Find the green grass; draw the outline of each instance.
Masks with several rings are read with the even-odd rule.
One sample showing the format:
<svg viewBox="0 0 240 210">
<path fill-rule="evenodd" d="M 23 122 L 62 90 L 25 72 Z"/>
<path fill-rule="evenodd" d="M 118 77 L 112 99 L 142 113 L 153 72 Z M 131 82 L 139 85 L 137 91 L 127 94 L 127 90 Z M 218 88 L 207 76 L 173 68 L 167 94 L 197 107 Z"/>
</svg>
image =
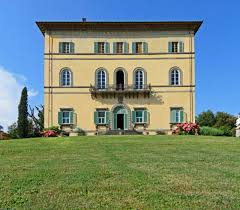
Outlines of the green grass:
<svg viewBox="0 0 240 210">
<path fill-rule="evenodd" d="M 0 209 L 121 209 L 240 209 L 240 139 L 228 137 L 172 136 L 102 136 L 100 137 L 83 137 L 15 140 L 5 141 L 0 141 Z"/>
</svg>

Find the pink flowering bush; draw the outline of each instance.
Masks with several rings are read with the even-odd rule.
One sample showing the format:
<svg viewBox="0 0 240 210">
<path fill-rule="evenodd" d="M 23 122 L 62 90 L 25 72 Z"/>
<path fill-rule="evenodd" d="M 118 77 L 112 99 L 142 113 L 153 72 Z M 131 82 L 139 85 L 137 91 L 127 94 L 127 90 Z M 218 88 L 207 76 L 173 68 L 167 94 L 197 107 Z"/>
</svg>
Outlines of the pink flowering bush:
<svg viewBox="0 0 240 210">
<path fill-rule="evenodd" d="M 198 124 L 194 123 L 179 123 L 175 126 L 177 127 L 173 130 L 173 134 L 177 134 L 178 135 L 183 134 L 198 135 L 199 133 L 200 128 Z"/>
<path fill-rule="evenodd" d="M 57 137 L 57 132 L 53 130 L 47 130 L 43 132 L 42 135 L 44 137 Z"/>
</svg>

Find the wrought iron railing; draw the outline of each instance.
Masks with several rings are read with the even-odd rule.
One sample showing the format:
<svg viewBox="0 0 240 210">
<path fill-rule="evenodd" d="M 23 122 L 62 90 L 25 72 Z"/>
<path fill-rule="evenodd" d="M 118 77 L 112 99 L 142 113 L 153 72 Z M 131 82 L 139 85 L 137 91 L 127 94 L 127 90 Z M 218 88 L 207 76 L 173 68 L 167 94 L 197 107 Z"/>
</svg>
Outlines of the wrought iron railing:
<svg viewBox="0 0 240 210">
<path fill-rule="evenodd" d="M 116 85 L 104 85 L 106 86 L 99 85 L 95 85 L 97 86 L 90 85 L 90 92 L 146 92 L 151 91 L 151 85 L 149 84 L 143 84 L 125 85 L 120 84 Z"/>
</svg>

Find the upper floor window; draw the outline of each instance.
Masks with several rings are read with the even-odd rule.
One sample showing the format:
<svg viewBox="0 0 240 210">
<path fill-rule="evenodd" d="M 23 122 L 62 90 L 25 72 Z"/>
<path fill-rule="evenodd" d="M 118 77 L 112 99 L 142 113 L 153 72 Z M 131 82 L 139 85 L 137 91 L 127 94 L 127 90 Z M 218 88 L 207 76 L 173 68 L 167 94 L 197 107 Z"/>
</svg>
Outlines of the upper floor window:
<svg viewBox="0 0 240 210">
<path fill-rule="evenodd" d="M 182 108 L 171 108 L 171 123 L 180 123 L 184 122 L 184 112 Z"/>
<path fill-rule="evenodd" d="M 74 43 L 72 42 L 59 42 L 59 53 L 66 53 L 64 54 L 74 53 Z"/>
<path fill-rule="evenodd" d="M 118 54 L 122 54 L 123 52 L 123 42 L 117 42 L 116 45 L 116 53 Z"/>
<path fill-rule="evenodd" d="M 109 44 L 108 42 L 95 42 L 94 45 L 94 52 L 97 54 L 106 54 L 110 53 Z"/>
<path fill-rule="evenodd" d="M 71 86 L 72 80 L 72 74 L 70 70 L 68 69 L 63 69 L 60 74 L 60 82 L 61 86 Z"/>
<path fill-rule="evenodd" d="M 134 78 L 135 82 L 134 85 L 136 89 L 143 89 L 144 87 L 144 78 L 145 80 L 144 75 L 144 71 L 140 69 L 139 69 L 135 71 L 134 74 Z"/>
<path fill-rule="evenodd" d="M 168 45 L 168 52 L 171 53 L 180 53 L 184 52 L 184 43 L 182 42 L 169 42 Z"/>
<path fill-rule="evenodd" d="M 148 53 L 148 44 L 145 42 L 133 42 L 132 45 L 132 52 L 135 54 L 140 54 L 144 53 L 144 54 Z"/>
<path fill-rule="evenodd" d="M 179 69 L 173 69 L 171 70 L 170 71 L 170 85 L 180 85 L 181 83 L 181 74 Z"/>
<path fill-rule="evenodd" d="M 107 78 L 106 71 L 102 69 L 99 69 L 96 73 L 96 81 L 97 85 L 96 83 L 98 89 L 104 89 L 106 88 L 106 84 Z"/>
<path fill-rule="evenodd" d="M 125 54 L 129 53 L 128 44 L 127 42 L 113 42 L 113 53 L 116 54 L 122 54 L 126 53 Z"/>
</svg>

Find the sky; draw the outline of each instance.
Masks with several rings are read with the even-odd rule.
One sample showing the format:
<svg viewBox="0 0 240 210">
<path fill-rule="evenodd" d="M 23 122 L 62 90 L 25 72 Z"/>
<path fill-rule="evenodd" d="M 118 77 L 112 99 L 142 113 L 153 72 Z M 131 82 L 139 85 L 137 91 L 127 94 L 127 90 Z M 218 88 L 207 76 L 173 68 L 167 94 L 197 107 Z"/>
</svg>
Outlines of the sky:
<svg viewBox="0 0 240 210">
<path fill-rule="evenodd" d="M 80 21 L 83 16 L 89 21 L 181 21 L 202 20 L 204 21 L 202 26 L 196 35 L 195 39 L 196 63 L 196 114 L 209 109 L 215 111 L 224 111 L 235 115 L 240 112 L 240 94 L 239 89 L 240 79 L 240 68 L 239 64 L 240 56 L 240 43 L 239 39 L 240 35 L 240 14 L 239 10 L 240 6 L 240 1 L 236 0 L 166 0 L 123 0 L 119 1 L 115 0 L 0 0 L 0 38 L 1 42 L 0 47 L 0 122 L 5 128 L 17 119 L 17 108 L 22 88 L 27 85 L 29 97 L 29 104 L 32 106 L 43 104 L 43 37 L 36 25 L 34 21 Z"/>
</svg>

